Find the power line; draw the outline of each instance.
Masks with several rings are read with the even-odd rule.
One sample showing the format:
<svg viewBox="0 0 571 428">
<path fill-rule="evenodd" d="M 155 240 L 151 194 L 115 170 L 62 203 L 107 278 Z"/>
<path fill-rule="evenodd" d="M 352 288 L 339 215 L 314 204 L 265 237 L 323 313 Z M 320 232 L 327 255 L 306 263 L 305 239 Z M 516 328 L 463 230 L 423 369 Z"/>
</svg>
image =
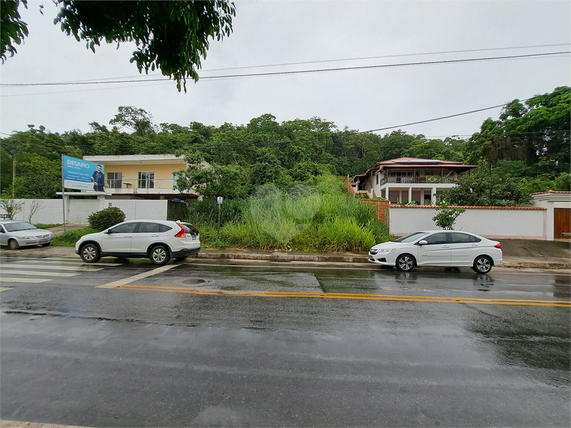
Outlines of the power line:
<svg viewBox="0 0 571 428">
<path fill-rule="evenodd" d="M 553 44 L 501 47 L 443 51 L 413 53 L 386 55 L 379 55 L 375 56 L 335 59 L 295 62 L 271 64 L 254 65 L 235 67 L 202 70 L 202 73 L 208 73 L 216 71 L 221 71 L 245 69 L 285 66 L 313 64 L 333 62 L 338 62 L 357 61 L 378 59 L 421 56 L 476 52 L 525 49 L 530 49 L 550 47 L 569 46 L 571 43 L 557 43 Z M 110 77 L 100 79 L 104 81 L 123 79 L 145 79 L 149 75 L 142 75 L 140 76 Z M 76 80 L 67 83 L 77 83 L 88 82 L 91 80 Z"/>
<path fill-rule="evenodd" d="M 565 46 L 569 46 L 571 43 L 560 43 L 558 44 L 547 44 L 543 45 L 521 46 L 511 47 L 489 48 L 472 49 L 462 50 L 442 51 L 419 53 L 400 54 L 352 58 L 338 59 L 322 60 L 298 62 L 282 63 L 276 64 L 256 65 L 227 68 L 223 68 L 207 70 L 203 70 L 203 72 L 223 71 L 230 70 L 242 69 L 261 68 L 283 66 L 301 65 L 332 62 L 358 61 L 376 59 L 407 57 L 417 56 L 436 55 L 459 53 L 478 52 L 490 51 L 507 50 L 524 49 L 550 47 Z"/>
<path fill-rule="evenodd" d="M 382 131 L 392 129 L 410 126 L 420 124 L 432 122 L 446 119 L 461 116 L 475 113 L 483 111 L 490 110 L 497 108 L 503 107 L 507 104 L 503 103 L 505 104 L 501 104 L 489 107 L 473 110 L 461 113 L 454 114 L 420 121 L 412 122 L 400 125 L 373 129 L 366 131 L 358 132 L 361 133 L 369 133 Z M 526 99 L 522 101 L 527 101 Z"/>
<path fill-rule="evenodd" d="M 342 67 L 334 68 L 305 70 L 283 71 L 260 73 L 236 74 L 230 75 L 208 76 L 203 77 L 199 80 L 206 80 L 271 76 L 300 74 L 317 73 L 339 71 L 359 70 L 418 66 L 478 62 L 514 59 L 523 59 L 553 56 L 570 54 L 570 51 L 554 52 L 517 55 L 492 57 L 431 61 L 404 63 L 386 64 L 363 66 Z M 170 78 L 155 78 L 157 79 L 137 80 L 122 80 L 71 82 L 31 83 L 0 83 L 0 86 L 9 87 L 44 86 L 67 86 L 86 85 L 115 84 L 153 82 L 170 80 Z"/>
</svg>

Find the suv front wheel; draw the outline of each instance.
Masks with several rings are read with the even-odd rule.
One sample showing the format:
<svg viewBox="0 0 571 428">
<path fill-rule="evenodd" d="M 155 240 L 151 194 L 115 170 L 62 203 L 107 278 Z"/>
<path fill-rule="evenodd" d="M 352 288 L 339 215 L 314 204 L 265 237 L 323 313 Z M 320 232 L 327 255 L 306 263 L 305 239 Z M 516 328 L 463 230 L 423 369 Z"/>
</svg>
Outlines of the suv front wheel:
<svg viewBox="0 0 571 428">
<path fill-rule="evenodd" d="M 160 266 L 164 265 L 168 263 L 170 259 L 170 252 L 168 248 L 162 245 L 157 245 L 151 249 L 149 257 L 152 263 Z"/>
<path fill-rule="evenodd" d="M 100 252 L 98 247 L 94 244 L 88 243 L 82 247 L 80 251 L 80 255 L 84 262 L 89 263 L 94 263 L 101 259 L 100 258 Z"/>
</svg>

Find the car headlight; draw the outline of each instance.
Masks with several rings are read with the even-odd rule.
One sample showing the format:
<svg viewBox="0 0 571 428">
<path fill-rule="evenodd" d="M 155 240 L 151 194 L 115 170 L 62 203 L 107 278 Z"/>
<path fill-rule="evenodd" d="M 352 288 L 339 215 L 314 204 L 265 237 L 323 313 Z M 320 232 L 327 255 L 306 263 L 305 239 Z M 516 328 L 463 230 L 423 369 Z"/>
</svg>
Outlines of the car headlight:
<svg viewBox="0 0 571 428">
<path fill-rule="evenodd" d="M 382 248 L 384 249 L 379 249 L 378 252 L 381 253 L 388 253 L 393 251 L 395 249 L 393 248 Z"/>
</svg>

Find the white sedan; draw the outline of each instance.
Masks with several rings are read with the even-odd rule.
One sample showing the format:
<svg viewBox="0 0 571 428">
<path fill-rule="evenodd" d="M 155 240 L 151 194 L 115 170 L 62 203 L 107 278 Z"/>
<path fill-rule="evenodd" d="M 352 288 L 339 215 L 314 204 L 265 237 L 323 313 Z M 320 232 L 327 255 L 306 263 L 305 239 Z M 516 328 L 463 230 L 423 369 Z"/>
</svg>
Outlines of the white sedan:
<svg viewBox="0 0 571 428">
<path fill-rule="evenodd" d="M 449 230 L 435 230 L 431 231 L 419 231 L 390 242 L 374 245 L 369 252 L 369 261 L 375 263 L 388 266 L 395 266 L 400 270 L 406 272 L 410 271 L 416 266 L 459 267 L 470 267 L 478 273 L 487 273 L 494 267 L 502 264 L 502 252 L 500 242 L 491 240 L 468 232 Z"/>
</svg>

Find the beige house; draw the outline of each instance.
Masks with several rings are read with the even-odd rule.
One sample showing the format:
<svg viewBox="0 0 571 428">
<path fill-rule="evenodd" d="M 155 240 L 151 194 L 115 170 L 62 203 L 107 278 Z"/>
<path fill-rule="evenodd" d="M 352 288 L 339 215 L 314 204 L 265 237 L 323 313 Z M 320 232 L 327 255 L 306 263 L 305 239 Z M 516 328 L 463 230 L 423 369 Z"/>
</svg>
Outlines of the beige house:
<svg viewBox="0 0 571 428">
<path fill-rule="evenodd" d="M 436 201 L 436 195 L 447 189 L 454 187 L 454 181 L 462 174 L 478 167 L 474 165 L 466 165 L 460 162 L 412 158 L 405 157 L 376 163 L 373 167 L 363 174 L 355 176 L 350 184 L 355 194 L 366 194 L 371 198 L 384 198 L 393 203 L 408 203 L 413 201 L 420 205 L 434 205 Z"/>
<path fill-rule="evenodd" d="M 187 201 L 198 198 L 198 194 L 193 191 L 187 191 L 183 193 L 174 189 L 175 179 L 175 173 L 187 169 L 187 164 L 184 158 L 173 155 L 166 154 L 162 155 L 133 155 L 111 156 L 83 156 L 84 160 L 104 165 L 105 179 L 105 199 L 179 199 Z"/>
</svg>

